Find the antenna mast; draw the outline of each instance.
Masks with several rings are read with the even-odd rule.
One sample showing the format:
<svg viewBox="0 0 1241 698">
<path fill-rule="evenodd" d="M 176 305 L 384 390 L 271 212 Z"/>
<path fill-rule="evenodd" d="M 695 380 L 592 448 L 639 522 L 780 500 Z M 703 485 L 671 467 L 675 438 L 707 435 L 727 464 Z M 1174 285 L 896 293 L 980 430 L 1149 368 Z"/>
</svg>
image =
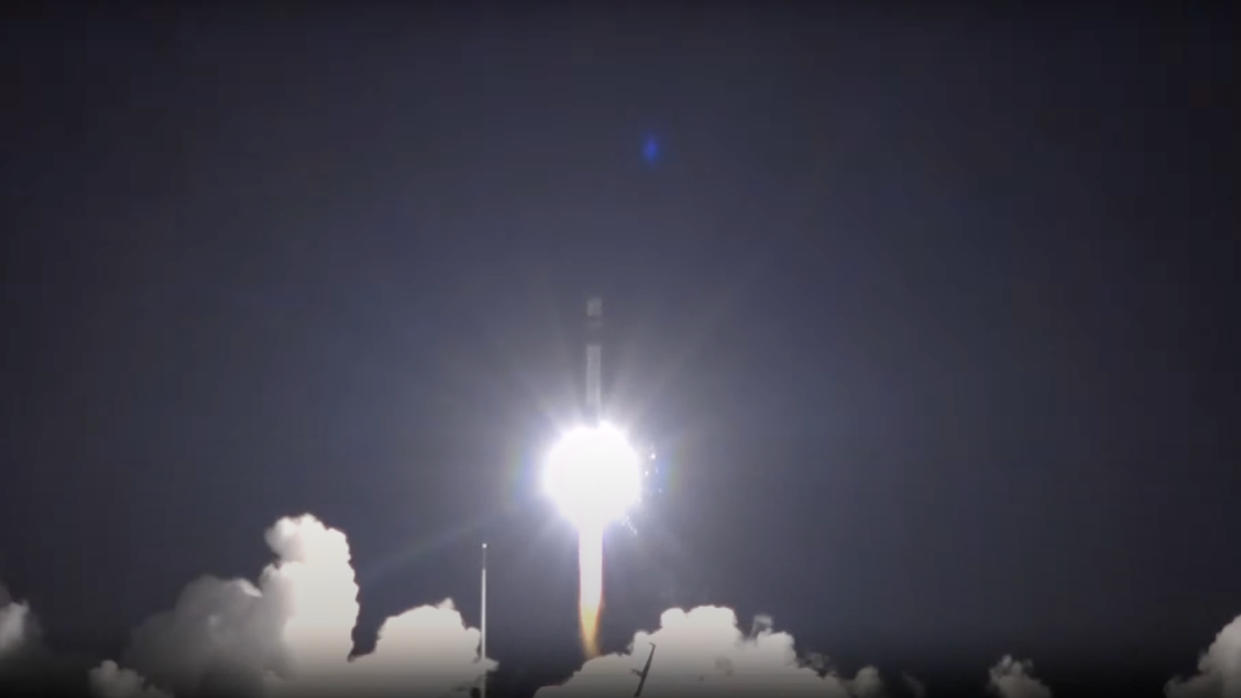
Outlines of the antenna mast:
<svg viewBox="0 0 1241 698">
<path fill-rule="evenodd" d="M 481 608 L 480 631 L 480 659 L 483 669 L 479 694 L 481 698 L 486 698 L 487 676 L 486 660 L 487 662 L 486 645 L 487 619 L 487 571 L 486 567 L 487 543 L 483 541 L 482 546 L 481 583 Z"/>
</svg>

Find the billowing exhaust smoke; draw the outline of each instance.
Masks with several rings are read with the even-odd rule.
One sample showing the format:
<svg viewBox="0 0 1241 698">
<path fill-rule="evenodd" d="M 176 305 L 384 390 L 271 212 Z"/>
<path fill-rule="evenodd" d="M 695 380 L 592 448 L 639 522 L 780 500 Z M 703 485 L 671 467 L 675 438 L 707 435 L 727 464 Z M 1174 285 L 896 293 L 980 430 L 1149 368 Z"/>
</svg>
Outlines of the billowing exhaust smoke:
<svg viewBox="0 0 1241 698">
<path fill-rule="evenodd" d="M 257 581 L 203 577 L 185 587 L 171 609 L 150 618 L 136 629 L 120 663 L 108 659 L 87 672 L 84 660 L 54 657 L 45 649 L 30 605 L 14 600 L 0 584 L 0 694 L 13 687 L 52 687 L 63 693 L 87 685 L 98 698 L 163 698 L 220 695 L 278 698 L 307 695 L 414 696 L 466 695 L 496 663 L 479 659 L 479 629 L 468 627 L 450 600 L 409 610 L 382 623 L 373 652 L 352 657 L 352 632 L 358 616 L 357 587 L 346 536 L 307 515 L 278 521 L 265 536 L 277 559 L 263 570 Z M 732 609 L 703 605 L 691 610 L 671 609 L 663 613 L 657 631 L 636 633 L 627 651 L 591 658 L 563 684 L 539 689 L 537 698 L 607 695 L 632 697 L 646 668 L 642 695 L 651 698 L 676 695 L 809 695 L 845 698 L 878 698 L 888 691 L 877 669 L 867 666 L 851 678 L 840 676 L 822 655 L 797 656 L 792 635 L 775 631 L 771 617 L 759 615 L 744 634 Z M 1225 626 L 1200 658 L 1195 676 L 1170 680 L 1163 689 L 1167 698 L 1241 698 L 1241 615 Z M 1033 675 L 1033 663 L 1006 655 L 990 670 L 987 691 L 1001 698 L 1052 698 L 1051 689 Z M 896 691 L 922 698 L 927 689 L 915 678 L 903 674 Z M 59 681 L 71 672 L 77 681 Z"/>
<path fill-rule="evenodd" d="M 4 585 L 0 583 L 0 672 L 3 672 L 5 665 L 18 661 L 25 655 L 37 637 L 37 627 L 30 612 L 28 604 L 18 602 L 12 599 Z"/>
<path fill-rule="evenodd" d="M 107 660 L 90 670 L 88 676 L 92 694 L 101 698 L 170 698 L 169 694 L 150 685 L 147 680 L 132 670 L 121 668 L 113 660 Z"/>
<path fill-rule="evenodd" d="M 71 658 L 64 658 L 53 655 L 42 641 L 42 632 L 33 611 L 27 602 L 14 600 L 0 583 L 0 695 L 42 695 L 77 690 L 81 684 L 80 673 L 85 665 L 74 665 Z"/>
<path fill-rule="evenodd" d="M 1165 693 L 1168 698 L 1241 698 L 1241 616 L 1239 616 L 1221 630 L 1207 650 L 1199 659 L 1197 674 L 1187 679 L 1176 677 L 1166 684 Z"/>
<path fill-rule="evenodd" d="M 1033 663 L 1029 660 L 1017 660 L 1006 654 L 990 671 L 988 691 L 1000 698 L 1051 698 L 1052 694 L 1049 688 L 1033 676 Z"/>
<path fill-rule="evenodd" d="M 653 643 L 656 648 L 641 695 L 647 697 L 695 695 L 803 695 L 876 698 L 884 694 L 884 685 L 876 669 L 866 666 L 852 679 L 843 678 L 823 667 L 818 671 L 797 658 L 792 635 L 772 631 L 770 618 L 759 619 L 751 636 L 740 631 L 735 613 L 727 607 L 701 606 L 688 611 L 673 609 L 663 612 L 658 631 L 636 633 L 628 651 L 590 659 L 565 684 L 540 688 L 535 698 L 569 698 L 579 696 L 633 696 Z"/>
<path fill-rule="evenodd" d="M 307 695 L 437 695 L 474 685 L 496 663 L 478 658 L 479 630 L 467 627 L 450 601 L 413 609 L 383 622 L 374 652 L 351 659 L 352 632 L 358 616 L 357 586 L 345 535 L 307 515 L 280 520 L 266 532 L 266 540 L 278 559 L 264 569 L 256 584 L 244 579 L 199 578 L 184 589 L 171 610 L 153 616 L 136 629 L 121 665 L 106 661 L 91 672 L 91 685 L 100 697 L 142 696 L 154 698 L 168 691 L 180 698 L 204 695 L 254 696 Z"/>
<path fill-rule="evenodd" d="M 924 684 L 920 680 L 913 676 L 903 672 L 901 675 L 902 682 L 909 694 L 913 698 L 925 698 L 926 694 L 926 689 Z"/>
</svg>

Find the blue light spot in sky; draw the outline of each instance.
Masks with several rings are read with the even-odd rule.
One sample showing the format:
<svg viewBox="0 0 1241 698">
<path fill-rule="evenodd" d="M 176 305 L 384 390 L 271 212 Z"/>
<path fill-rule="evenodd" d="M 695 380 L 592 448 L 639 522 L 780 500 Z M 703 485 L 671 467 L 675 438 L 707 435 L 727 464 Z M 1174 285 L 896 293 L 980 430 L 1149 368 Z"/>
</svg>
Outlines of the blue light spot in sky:
<svg viewBox="0 0 1241 698">
<path fill-rule="evenodd" d="M 653 136 L 648 136 L 644 141 L 642 150 L 643 156 L 648 164 L 653 164 L 658 161 L 660 154 L 660 147 L 657 139 Z"/>
</svg>

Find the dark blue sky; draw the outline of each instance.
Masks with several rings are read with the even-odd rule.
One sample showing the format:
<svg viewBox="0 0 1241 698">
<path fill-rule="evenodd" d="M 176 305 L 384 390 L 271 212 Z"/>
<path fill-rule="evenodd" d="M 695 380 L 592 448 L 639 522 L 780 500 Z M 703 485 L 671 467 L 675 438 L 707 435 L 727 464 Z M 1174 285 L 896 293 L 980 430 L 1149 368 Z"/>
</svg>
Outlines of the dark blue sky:
<svg viewBox="0 0 1241 698">
<path fill-rule="evenodd" d="M 253 576 L 268 558 L 260 533 L 279 516 L 308 510 L 349 534 L 362 589 L 361 647 L 385 615 L 450 595 L 476 619 L 476 547 L 484 536 L 493 542 L 492 649 L 513 685 L 564 677 L 576 666 L 574 541 L 529 483 L 538 453 L 578 406 L 580 313 L 586 294 L 605 295 L 610 325 L 607 388 L 613 409 L 660 449 L 667 490 L 609 544 L 604 647 L 617 648 L 669 606 L 710 602 L 771 615 L 805 647 L 891 671 L 977 673 L 1008 651 L 1033 657 L 1058 696 L 1079 677 L 1122 672 L 1156 682 L 1189 670 L 1218 629 L 1241 611 L 1241 463 L 1235 193 L 1235 37 L 1221 13 L 1191 8 L 1160 16 L 1063 9 L 1019 16 L 946 8 L 723 10 L 336 8 L 114 9 L 26 6 L 4 20 L 3 210 L 4 429 L 0 447 L 0 577 L 42 617 L 53 645 L 114 653 L 132 627 L 200 573 Z M 661 143 L 656 163 L 643 150 L 651 134 Z"/>
</svg>

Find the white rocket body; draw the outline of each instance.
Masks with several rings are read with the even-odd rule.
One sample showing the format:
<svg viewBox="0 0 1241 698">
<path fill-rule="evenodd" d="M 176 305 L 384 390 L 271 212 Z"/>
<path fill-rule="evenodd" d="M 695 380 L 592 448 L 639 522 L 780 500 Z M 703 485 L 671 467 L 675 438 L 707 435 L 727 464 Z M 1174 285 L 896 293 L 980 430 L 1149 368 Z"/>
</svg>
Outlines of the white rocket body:
<svg viewBox="0 0 1241 698">
<path fill-rule="evenodd" d="M 602 420 L 602 345 L 603 315 L 602 298 L 592 297 L 587 301 L 586 316 L 587 314 L 585 357 L 585 405 L 588 419 L 596 423 Z"/>
</svg>

